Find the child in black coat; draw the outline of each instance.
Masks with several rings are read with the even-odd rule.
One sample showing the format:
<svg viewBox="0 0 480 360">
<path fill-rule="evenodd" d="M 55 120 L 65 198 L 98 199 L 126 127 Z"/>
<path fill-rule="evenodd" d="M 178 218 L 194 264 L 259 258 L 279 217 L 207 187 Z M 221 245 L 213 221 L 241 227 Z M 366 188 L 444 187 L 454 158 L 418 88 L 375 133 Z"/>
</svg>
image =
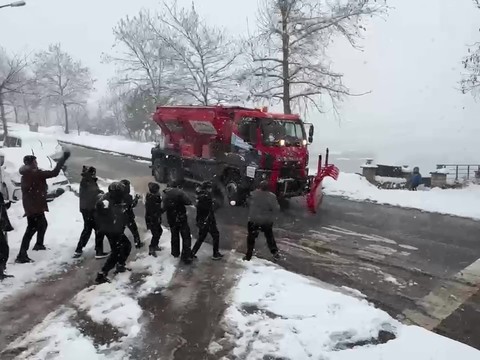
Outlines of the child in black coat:
<svg viewBox="0 0 480 360">
<path fill-rule="evenodd" d="M 149 249 L 149 255 L 156 257 L 156 251 L 160 251 L 159 245 L 159 241 L 163 231 L 161 223 L 163 210 L 162 209 L 162 198 L 160 192 L 160 186 L 156 183 L 151 182 L 148 184 L 149 192 L 146 196 L 145 203 L 145 218 L 147 229 L 151 230 L 152 236 L 151 243 Z"/>
</svg>

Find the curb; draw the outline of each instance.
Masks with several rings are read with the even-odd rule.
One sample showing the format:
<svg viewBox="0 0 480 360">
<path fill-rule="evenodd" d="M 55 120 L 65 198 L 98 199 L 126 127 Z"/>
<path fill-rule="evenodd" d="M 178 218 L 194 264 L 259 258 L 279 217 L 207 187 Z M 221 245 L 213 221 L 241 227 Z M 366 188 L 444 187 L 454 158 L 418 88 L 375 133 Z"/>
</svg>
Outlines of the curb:
<svg viewBox="0 0 480 360">
<path fill-rule="evenodd" d="M 62 140 L 58 140 L 60 144 L 64 144 L 71 145 L 88 149 L 97 151 L 116 155 L 129 157 L 136 160 L 140 160 L 151 161 L 151 157 L 145 157 L 131 154 L 114 151 L 108 150 L 103 149 L 81 144 L 75 143 L 70 142 Z"/>
</svg>

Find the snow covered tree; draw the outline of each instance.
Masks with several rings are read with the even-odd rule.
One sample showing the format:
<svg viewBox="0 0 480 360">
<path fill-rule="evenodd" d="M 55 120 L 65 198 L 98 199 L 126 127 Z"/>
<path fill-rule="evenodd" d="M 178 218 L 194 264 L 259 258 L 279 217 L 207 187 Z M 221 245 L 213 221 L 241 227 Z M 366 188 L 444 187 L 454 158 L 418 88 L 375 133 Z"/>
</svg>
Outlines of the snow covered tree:
<svg viewBox="0 0 480 360">
<path fill-rule="evenodd" d="M 27 65 L 26 58 L 18 55 L 13 56 L 9 56 L 4 49 L 0 48 L 0 116 L 3 127 L 4 135 L 8 134 L 6 114 L 5 106 L 7 101 L 12 98 L 12 94 L 20 92 L 25 84 L 25 79 L 24 72 Z"/>
<path fill-rule="evenodd" d="M 49 46 L 48 50 L 36 54 L 34 62 L 34 71 L 37 82 L 43 98 L 52 103 L 63 108 L 65 123 L 65 133 L 69 134 L 69 115 L 68 110 L 70 106 L 77 105 L 85 105 L 93 88 L 94 81 L 92 78 L 89 68 L 82 65 L 80 61 L 76 61 L 67 53 L 62 50 L 60 44 L 54 44 Z"/>
<path fill-rule="evenodd" d="M 383 0 L 333 0 L 329 1 L 309 0 L 264 0 L 258 15 L 258 31 L 246 42 L 251 59 L 251 66 L 248 70 L 246 78 L 250 81 L 250 85 L 253 90 L 251 95 L 255 99 L 266 99 L 272 102 L 282 102 L 284 113 L 290 114 L 294 106 L 312 106 L 322 111 L 322 96 L 328 96 L 334 105 L 344 97 L 352 94 L 343 81 L 343 75 L 333 70 L 327 55 L 328 46 L 338 37 L 344 37 L 353 47 L 358 48 L 358 40 L 366 29 L 363 24 L 364 18 L 385 12 L 386 6 Z"/>
<path fill-rule="evenodd" d="M 224 29 L 209 25 L 200 17 L 192 3 L 191 9 L 178 8 L 176 2 L 170 5 L 164 4 L 164 11 L 158 15 L 154 22 L 150 18 L 150 29 L 174 55 L 172 59 L 175 65 L 175 73 L 177 78 L 175 82 L 175 93 L 184 95 L 189 100 L 205 105 L 215 104 L 224 101 L 236 101 L 239 94 L 239 80 L 237 75 L 238 69 L 236 65 L 241 52 L 237 43 L 227 35 Z"/>
</svg>

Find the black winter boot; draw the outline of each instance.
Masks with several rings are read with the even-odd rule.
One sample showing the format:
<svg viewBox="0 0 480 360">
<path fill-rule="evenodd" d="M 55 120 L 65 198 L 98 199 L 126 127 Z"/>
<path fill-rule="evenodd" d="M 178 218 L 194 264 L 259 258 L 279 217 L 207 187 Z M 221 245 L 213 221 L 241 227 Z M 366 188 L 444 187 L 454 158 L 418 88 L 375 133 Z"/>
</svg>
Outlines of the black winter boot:
<svg viewBox="0 0 480 360">
<path fill-rule="evenodd" d="M 214 254 L 213 253 L 212 260 L 220 260 L 225 256 L 219 252 L 218 252 Z"/>
<path fill-rule="evenodd" d="M 103 251 L 97 251 L 95 257 L 95 259 L 103 259 L 109 256 L 109 255 L 110 254 Z"/>
<path fill-rule="evenodd" d="M 18 256 L 15 261 L 15 263 L 20 264 L 32 263 L 35 261 L 31 259 L 26 255 L 24 256 Z"/>
<path fill-rule="evenodd" d="M 157 256 L 156 252 L 155 247 L 150 247 L 149 250 L 149 254 L 150 256 L 157 257 Z"/>
<path fill-rule="evenodd" d="M 8 278 L 12 278 L 14 277 L 13 275 L 9 275 L 5 273 L 6 267 L 2 265 L 1 267 L 0 265 L 0 281 L 4 281 L 3 280 Z"/>
<path fill-rule="evenodd" d="M 35 245 L 32 250 L 35 251 L 44 251 L 48 249 L 44 246 L 45 245 L 40 244 L 35 244 Z"/>
<path fill-rule="evenodd" d="M 98 284 L 109 283 L 111 282 L 107 275 L 102 272 L 99 272 L 96 277 L 95 282 Z"/>
<path fill-rule="evenodd" d="M 125 265 L 121 264 L 117 264 L 115 273 L 125 273 L 127 271 L 132 271 L 132 269 L 126 267 Z"/>
</svg>

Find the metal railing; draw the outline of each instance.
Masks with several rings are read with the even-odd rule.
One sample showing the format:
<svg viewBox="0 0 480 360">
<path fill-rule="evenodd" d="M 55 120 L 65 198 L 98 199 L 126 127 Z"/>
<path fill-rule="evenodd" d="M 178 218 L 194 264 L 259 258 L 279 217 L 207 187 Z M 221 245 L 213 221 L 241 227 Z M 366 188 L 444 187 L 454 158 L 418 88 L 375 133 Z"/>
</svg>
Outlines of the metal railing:
<svg viewBox="0 0 480 360">
<path fill-rule="evenodd" d="M 446 169 L 448 173 L 447 178 L 453 179 L 457 181 L 460 180 L 470 180 L 476 178 L 476 174 L 480 174 L 480 165 L 476 164 L 437 164 L 437 170 Z"/>
</svg>

